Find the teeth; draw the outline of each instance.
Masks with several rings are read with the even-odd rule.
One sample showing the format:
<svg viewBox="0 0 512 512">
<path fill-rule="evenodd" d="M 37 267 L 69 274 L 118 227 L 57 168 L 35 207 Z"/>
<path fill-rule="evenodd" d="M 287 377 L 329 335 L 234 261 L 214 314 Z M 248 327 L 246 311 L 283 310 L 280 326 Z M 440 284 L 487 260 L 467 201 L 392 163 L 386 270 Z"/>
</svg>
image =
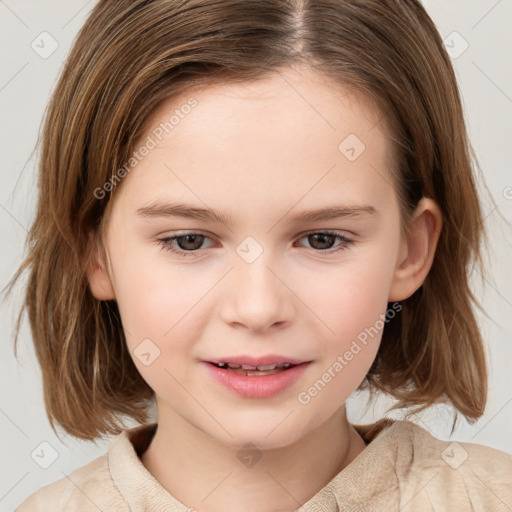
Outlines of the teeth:
<svg viewBox="0 0 512 512">
<path fill-rule="evenodd" d="M 266 371 L 273 370 L 277 368 L 289 368 L 291 365 L 291 363 L 287 363 L 275 364 L 264 366 L 256 366 L 258 367 L 247 365 L 242 365 L 235 363 L 225 363 L 221 362 L 215 364 L 221 368 L 227 367 L 231 369 L 239 369 L 255 371 Z"/>
<path fill-rule="evenodd" d="M 261 371 L 270 370 L 272 370 L 278 368 L 287 368 L 291 366 L 291 363 L 283 363 L 279 364 L 275 364 L 266 366 L 258 366 L 257 369 Z"/>
<path fill-rule="evenodd" d="M 257 369 L 261 371 L 270 370 L 272 370 L 279 366 L 276 364 L 272 364 L 274 365 L 262 366 L 258 366 Z"/>
</svg>

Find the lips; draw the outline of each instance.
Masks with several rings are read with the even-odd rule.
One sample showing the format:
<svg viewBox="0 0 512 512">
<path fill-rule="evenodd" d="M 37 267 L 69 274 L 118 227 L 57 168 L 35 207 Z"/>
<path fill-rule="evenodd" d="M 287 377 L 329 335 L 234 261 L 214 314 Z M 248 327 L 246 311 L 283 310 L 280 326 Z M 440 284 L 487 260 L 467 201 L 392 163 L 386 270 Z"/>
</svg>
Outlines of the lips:
<svg viewBox="0 0 512 512">
<path fill-rule="evenodd" d="M 209 361 L 200 361 L 210 376 L 226 388 L 244 398 L 263 399 L 277 395 L 293 385 L 306 371 L 312 361 L 302 361 L 291 358 L 284 358 L 289 360 L 283 362 L 283 358 L 278 357 L 272 356 L 273 364 L 269 364 L 269 358 L 255 358 L 239 357 L 238 360 L 245 363 L 249 360 L 253 363 L 249 365 L 231 361 L 225 362 L 221 360 Z M 270 366 L 274 368 L 262 371 L 257 368 L 266 368 Z M 256 369 L 243 369 L 248 366 Z"/>
</svg>

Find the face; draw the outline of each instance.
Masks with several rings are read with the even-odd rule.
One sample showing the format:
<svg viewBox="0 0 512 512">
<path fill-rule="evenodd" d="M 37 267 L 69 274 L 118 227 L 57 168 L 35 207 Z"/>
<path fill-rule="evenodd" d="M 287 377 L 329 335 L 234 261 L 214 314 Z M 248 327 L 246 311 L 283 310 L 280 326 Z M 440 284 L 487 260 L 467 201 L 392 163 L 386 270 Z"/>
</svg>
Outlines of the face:
<svg viewBox="0 0 512 512">
<path fill-rule="evenodd" d="M 141 375 L 156 393 L 159 414 L 166 410 L 226 445 L 240 446 L 249 441 L 265 448 L 282 447 L 302 438 L 332 417 L 363 380 L 377 353 L 401 245 L 399 208 L 390 170 L 390 148 L 379 112 L 367 99 L 307 69 L 293 68 L 253 83 L 216 85 L 190 91 L 160 106 L 148 120 L 146 133 L 136 143 L 140 158 L 116 191 L 105 239 L 109 258 L 110 283 L 120 311 L 130 353 Z M 232 370 L 214 368 L 212 361 L 237 361 L 244 357 L 253 362 L 294 362 L 297 366 L 246 377 Z M 188 208 L 213 210 L 218 216 L 196 215 Z M 172 128 L 165 124 L 178 109 Z"/>
</svg>

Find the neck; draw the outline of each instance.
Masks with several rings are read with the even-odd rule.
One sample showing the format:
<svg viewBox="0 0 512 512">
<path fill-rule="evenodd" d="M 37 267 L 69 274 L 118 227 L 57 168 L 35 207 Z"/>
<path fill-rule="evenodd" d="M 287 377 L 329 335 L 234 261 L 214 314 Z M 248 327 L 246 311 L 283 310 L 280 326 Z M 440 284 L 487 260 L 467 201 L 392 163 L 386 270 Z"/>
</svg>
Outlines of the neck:
<svg viewBox="0 0 512 512">
<path fill-rule="evenodd" d="M 141 456 L 142 463 L 163 487 L 180 502 L 201 512 L 224 512 L 239 511 L 242 503 L 245 512 L 259 512 L 263 509 L 274 512 L 290 512 L 297 509 L 311 498 L 365 449 L 365 442 L 347 421 L 344 405 L 323 424 L 295 443 L 275 449 L 245 453 L 248 457 L 243 457 L 240 449 L 226 446 L 199 430 L 169 408 L 159 408 L 158 428 L 148 448 Z"/>
</svg>

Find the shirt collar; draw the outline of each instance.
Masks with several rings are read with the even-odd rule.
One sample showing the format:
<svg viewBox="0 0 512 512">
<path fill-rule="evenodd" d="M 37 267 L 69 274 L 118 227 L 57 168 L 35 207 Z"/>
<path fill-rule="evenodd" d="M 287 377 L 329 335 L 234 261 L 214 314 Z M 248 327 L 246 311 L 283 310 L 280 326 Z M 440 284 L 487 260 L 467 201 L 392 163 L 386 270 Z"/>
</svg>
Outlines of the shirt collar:
<svg viewBox="0 0 512 512">
<path fill-rule="evenodd" d="M 408 422 L 383 419 L 371 424 L 351 424 L 368 445 L 358 456 L 315 495 L 298 510 L 305 512 L 320 510 L 335 512 L 352 504 L 354 510 L 363 510 L 365 503 L 370 504 L 375 496 L 388 494 L 389 488 L 399 484 L 393 481 L 393 450 L 389 448 L 399 431 L 403 429 Z M 144 466 L 139 457 L 146 449 L 156 431 L 157 423 L 151 423 L 123 431 L 109 448 L 107 456 L 109 468 L 115 485 L 129 505 L 132 512 L 187 512 L 191 509 L 180 502 L 165 489 L 160 484 Z M 375 471 L 383 467 L 390 469 L 391 479 L 375 479 Z M 379 488 L 378 481 L 385 482 L 385 488 Z M 389 509 L 396 509 L 396 503 L 389 503 Z M 386 437 L 388 442 L 383 442 Z"/>
</svg>

